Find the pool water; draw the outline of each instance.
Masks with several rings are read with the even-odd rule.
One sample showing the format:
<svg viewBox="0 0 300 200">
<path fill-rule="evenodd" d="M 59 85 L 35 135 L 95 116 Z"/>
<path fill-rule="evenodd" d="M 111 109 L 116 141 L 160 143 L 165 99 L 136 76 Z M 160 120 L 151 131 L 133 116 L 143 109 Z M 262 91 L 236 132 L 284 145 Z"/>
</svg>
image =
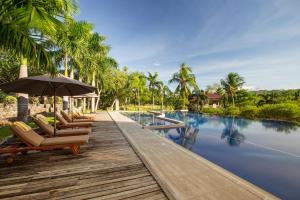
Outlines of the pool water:
<svg viewBox="0 0 300 200">
<path fill-rule="evenodd" d="M 290 123 L 265 120 L 260 121 L 229 117 L 223 117 L 186 112 L 167 112 L 166 117 L 183 121 L 185 122 L 186 128 L 155 131 L 153 132 L 167 138 L 178 144 L 224 168 L 258 186 L 283 199 L 300 199 L 300 127 Z M 140 113 L 122 113 L 143 125 L 161 125 L 169 123 L 156 119 L 153 114 Z"/>
</svg>

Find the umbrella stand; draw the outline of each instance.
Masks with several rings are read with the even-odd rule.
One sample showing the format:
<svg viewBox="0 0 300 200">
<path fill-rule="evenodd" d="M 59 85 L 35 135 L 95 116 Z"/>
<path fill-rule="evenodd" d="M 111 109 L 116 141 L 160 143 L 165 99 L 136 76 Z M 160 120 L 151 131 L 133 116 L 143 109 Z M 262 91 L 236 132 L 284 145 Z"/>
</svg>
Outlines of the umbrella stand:
<svg viewBox="0 0 300 200">
<path fill-rule="evenodd" d="M 56 135 L 56 87 L 53 87 L 54 95 L 54 138 Z"/>
</svg>

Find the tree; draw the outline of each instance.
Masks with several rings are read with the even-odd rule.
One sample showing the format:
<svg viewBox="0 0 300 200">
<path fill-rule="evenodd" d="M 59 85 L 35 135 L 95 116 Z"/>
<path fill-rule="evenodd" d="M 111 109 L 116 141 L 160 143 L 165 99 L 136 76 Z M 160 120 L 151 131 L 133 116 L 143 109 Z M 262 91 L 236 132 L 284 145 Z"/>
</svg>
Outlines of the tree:
<svg viewBox="0 0 300 200">
<path fill-rule="evenodd" d="M 208 93 L 216 93 L 218 89 L 219 87 L 220 89 L 220 85 L 217 83 L 212 84 L 214 85 L 208 85 L 206 88 L 205 92 Z"/>
<path fill-rule="evenodd" d="M 97 33 L 93 33 L 91 37 L 89 39 L 87 47 L 88 51 L 87 55 L 85 55 L 86 66 L 90 72 L 88 73 L 90 76 L 92 86 L 96 86 L 96 77 L 97 73 L 101 68 L 101 64 L 106 63 L 107 63 L 107 55 L 109 50 L 109 46 L 103 44 L 105 37 Z M 92 103 L 91 101 L 92 108 L 92 112 L 95 112 L 95 98 L 92 98 Z"/>
<path fill-rule="evenodd" d="M 64 66 L 64 74 L 67 78 L 69 74 L 70 78 L 74 78 L 74 71 L 76 67 L 79 71 L 83 64 L 83 56 L 86 55 L 87 47 L 88 43 L 86 39 L 90 37 L 93 25 L 84 21 L 76 21 L 72 19 L 66 20 L 64 25 L 61 29 L 57 31 L 57 33 L 55 37 L 57 45 L 59 50 L 55 52 L 56 61 L 57 61 L 59 65 L 62 61 Z M 63 97 L 63 108 L 64 110 L 68 108 L 68 97 Z M 70 73 L 69 72 L 70 69 Z"/>
<path fill-rule="evenodd" d="M 171 92 L 168 86 L 163 84 L 164 83 L 162 83 L 159 88 L 159 92 L 161 95 L 161 112 L 163 111 L 165 96 L 166 98 L 166 93 L 170 93 Z"/>
<path fill-rule="evenodd" d="M 231 99 L 232 106 L 235 106 L 235 96 L 237 91 L 242 87 L 245 82 L 244 83 L 244 78 L 239 75 L 240 74 L 234 73 L 229 73 L 225 79 L 221 79 L 221 84 L 225 92 L 226 97 Z"/>
<path fill-rule="evenodd" d="M 47 50 L 45 43 L 47 41 L 52 42 L 51 36 L 63 25 L 62 21 L 66 15 L 68 15 L 76 10 L 76 4 L 70 0 L 54 0 L 50 1 L 28 0 L 24 0 L 20 1 L 16 0 L 2 0 L 0 4 L 0 22 L 1 26 L 0 33 L 0 48 L 10 52 L 20 58 L 20 63 L 19 78 L 26 77 L 28 76 L 27 68 L 27 64 L 30 63 L 37 66 L 41 65 L 53 74 L 56 73 L 56 67 L 52 64 L 51 51 Z M 28 94 L 18 94 L 18 120 L 27 121 L 28 103 Z"/>
<path fill-rule="evenodd" d="M 204 91 L 202 90 L 197 89 L 193 91 L 193 93 L 196 98 L 197 107 L 197 111 L 202 110 L 202 109 L 204 105 L 207 100 L 207 97 Z"/>
<path fill-rule="evenodd" d="M 152 75 L 149 71 L 148 73 L 148 76 L 145 78 L 147 79 L 149 83 L 148 85 L 150 92 L 151 90 L 152 98 L 152 111 L 154 108 L 154 92 L 163 84 L 162 82 L 158 80 L 158 73 L 156 72 L 153 74 Z"/>
<path fill-rule="evenodd" d="M 178 94 L 179 94 L 179 101 L 183 101 L 181 103 L 181 107 L 185 107 L 188 102 L 188 97 L 191 93 L 191 87 L 195 88 L 193 89 L 197 88 L 195 77 L 194 73 L 193 75 L 192 73 L 192 69 L 184 63 L 182 63 L 180 67 L 179 72 L 174 73 L 172 77 L 169 81 L 170 85 L 172 83 L 177 83 L 178 85 L 176 88 L 175 93 Z"/>
<path fill-rule="evenodd" d="M 257 104 L 259 106 L 261 106 L 265 104 L 274 104 L 278 102 L 277 100 L 278 98 L 278 94 L 274 93 L 276 92 L 270 92 L 272 93 L 267 93 L 259 94 L 259 98 L 260 98 Z"/>
<path fill-rule="evenodd" d="M 130 90 L 134 92 L 136 96 L 136 98 L 138 102 L 138 111 L 140 111 L 141 100 L 140 95 L 143 93 L 146 88 L 146 79 L 143 73 L 138 72 L 134 72 L 129 75 L 129 86 Z"/>
</svg>

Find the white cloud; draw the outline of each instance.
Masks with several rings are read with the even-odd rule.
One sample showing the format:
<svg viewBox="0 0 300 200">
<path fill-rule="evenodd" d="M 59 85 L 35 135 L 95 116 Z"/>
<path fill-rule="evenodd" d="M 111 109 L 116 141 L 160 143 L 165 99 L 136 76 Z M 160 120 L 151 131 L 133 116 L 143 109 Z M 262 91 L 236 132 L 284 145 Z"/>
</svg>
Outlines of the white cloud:
<svg viewBox="0 0 300 200">
<path fill-rule="evenodd" d="M 159 66 L 162 65 L 158 62 L 154 62 L 153 65 L 155 66 Z"/>
</svg>

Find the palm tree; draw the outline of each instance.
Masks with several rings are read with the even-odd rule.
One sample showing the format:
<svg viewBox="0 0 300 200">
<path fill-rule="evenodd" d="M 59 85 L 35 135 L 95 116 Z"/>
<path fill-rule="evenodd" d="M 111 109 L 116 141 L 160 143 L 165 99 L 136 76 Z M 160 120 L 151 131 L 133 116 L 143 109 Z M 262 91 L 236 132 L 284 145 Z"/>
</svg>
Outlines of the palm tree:
<svg viewBox="0 0 300 200">
<path fill-rule="evenodd" d="M 202 90 L 197 89 L 193 91 L 194 96 L 196 97 L 197 107 L 197 111 L 202 110 L 203 106 L 207 100 L 207 97 L 204 91 Z M 200 110 L 199 108 L 200 105 Z"/>
<path fill-rule="evenodd" d="M 159 88 L 159 90 L 161 94 L 161 112 L 163 112 L 164 103 L 166 92 L 170 92 L 170 90 L 167 85 L 161 84 Z"/>
<path fill-rule="evenodd" d="M 28 0 L 2 0 L 0 3 L 0 27 L 1 25 L 0 34 L 0 48 L 10 52 L 20 58 L 20 69 L 19 78 L 27 77 L 27 64 L 29 62 L 36 66 L 41 65 L 53 74 L 56 73 L 56 67 L 52 64 L 51 57 L 51 51 L 46 49 L 45 42 L 53 42 L 52 37 L 55 32 L 62 27 L 63 23 L 59 19 L 64 19 L 64 16 L 68 15 L 77 9 L 74 1 L 70 0 L 54 0 L 50 1 Z M 27 121 L 28 103 L 28 95 L 24 94 L 18 94 L 18 120 Z"/>
<path fill-rule="evenodd" d="M 56 41 L 60 49 L 56 53 L 56 57 L 58 64 L 63 60 L 64 70 L 64 75 L 66 76 L 70 75 L 70 78 L 74 78 L 74 71 L 75 67 L 78 68 L 82 68 L 83 59 L 82 57 L 86 54 L 87 46 L 87 41 L 86 39 L 90 37 L 93 25 L 84 21 L 75 21 L 71 19 L 65 20 L 65 25 L 57 32 L 56 37 Z M 63 108 L 64 110 L 68 108 L 68 97 L 63 97 Z M 67 72 L 70 68 L 70 73 Z"/>
<path fill-rule="evenodd" d="M 110 47 L 106 45 L 103 44 L 103 43 L 105 39 L 106 38 L 97 33 L 93 33 L 91 37 L 89 39 L 87 47 L 88 52 L 85 56 L 85 62 L 87 66 L 86 66 L 90 72 L 89 73 L 91 81 L 92 86 L 96 86 L 96 77 L 97 73 L 101 68 L 105 64 L 109 63 L 113 63 L 112 60 L 114 60 L 110 58 L 109 59 L 107 55 L 110 49 Z M 95 112 L 95 98 L 92 98 L 91 105 L 92 112 Z"/>
<path fill-rule="evenodd" d="M 232 106 L 235 106 L 235 96 L 237 91 L 242 87 L 245 82 L 244 83 L 244 78 L 239 75 L 240 74 L 234 73 L 229 73 L 225 79 L 221 79 L 221 84 L 225 92 L 226 96 L 230 98 L 232 103 Z"/>
<path fill-rule="evenodd" d="M 151 90 L 152 100 L 152 111 L 154 108 L 154 94 L 155 90 L 159 88 L 162 84 L 162 82 L 158 80 L 158 73 L 156 72 L 153 74 L 152 75 L 149 71 L 148 73 L 148 76 L 145 78 L 149 81 L 149 85 L 148 85 L 150 92 Z"/>
<path fill-rule="evenodd" d="M 277 101 L 278 95 L 274 92 L 269 93 L 259 94 L 260 99 L 257 104 L 259 106 L 261 106 L 265 104 L 275 104 Z"/>
<path fill-rule="evenodd" d="M 133 73 L 129 75 L 129 87 L 134 93 L 138 102 L 138 111 L 140 111 L 140 96 L 143 92 L 146 87 L 146 80 L 144 75 L 138 72 L 133 72 Z"/>
<path fill-rule="evenodd" d="M 184 63 L 183 62 L 180 66 L 179 72 L 174 73 L 171 80 L 169 80 L 169 83 L 178 83 L 178 85 L 176 88 L 175 93 L 179 94 L 180 99 L 183 100 L 183 107 L 186 105 L 188 96 L 191 94 L 191 89 L 189 88 L 193 87 L 194 89 L 197 88 L 195 77 L 194 73 L 193 75 L 192 73 L 192 69 Z"/>
</svg>

